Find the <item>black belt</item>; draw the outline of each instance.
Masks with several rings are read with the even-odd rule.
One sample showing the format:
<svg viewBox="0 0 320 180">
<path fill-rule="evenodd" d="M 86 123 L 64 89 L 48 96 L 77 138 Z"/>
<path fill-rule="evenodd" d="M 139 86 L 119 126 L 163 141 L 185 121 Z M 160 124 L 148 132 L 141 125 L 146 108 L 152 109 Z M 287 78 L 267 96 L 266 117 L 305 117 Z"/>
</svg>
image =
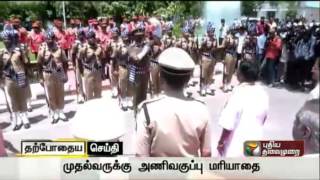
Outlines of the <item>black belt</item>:
<svg viewBox="0 0 320 180">
<path fill-rule="evenodd" d="M 50 70 L 42 70 L 46 73 L 51 74 L 54 73 Z"/>
<path fill-rule="evenodd" d="M 125 67 L 125 69 L 128 65 L 123 63 L 119 63 L 119 66 Z"/>
<path fill-rule="evenodd" d="M 153 64 L 160 64 L 155 60 L 151 60 L 149 61 Z"/>
<path fill-rule="evenodd" d="M 97 71 L 101 69 L 102 68 L 97 69 L 95 68 L 84 64 L 84 66 L 83 64 L 84 68 L 88 70 L 94 72 L 92 71 Z"/>
<path fill-rule="evenodd" d="M 209 53 L 202 53 L 203 56 L 210 57 L 210 58 L 214 56 Z"/>
<path fill-rule="evenodd" d="M 236 51 L 230 48 L 228 49 L 226 49 L 225 52 L 227 53 L 231 53 L 232 54 L 236 52 Z"/>
</svg>

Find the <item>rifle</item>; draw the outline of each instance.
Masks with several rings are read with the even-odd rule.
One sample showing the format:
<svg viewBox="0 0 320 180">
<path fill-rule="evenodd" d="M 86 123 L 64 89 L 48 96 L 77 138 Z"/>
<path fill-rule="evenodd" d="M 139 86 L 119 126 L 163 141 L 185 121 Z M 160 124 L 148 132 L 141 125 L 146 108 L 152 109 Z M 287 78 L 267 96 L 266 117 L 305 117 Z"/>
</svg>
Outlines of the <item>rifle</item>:
<svg viewBox="0 0 320 180">
<path fill-rule="evenodd" d="M 43 87 L 45 96 L 46 103 L 48 108 L 49 116 L 51 114 L 50 105 L 48 98 L 47 90 L 44 84 L 43 83 Z"/>
<path fill-rule="evenodd" d="M 74 67 L 73 69 L 75 77 L 76 88 L 77 102 L 79 102 L 80 85 L 80 83 L 83 83 L 78 81 L 80 80 L 81 82 L 81 78 L 80 71 L 79 69 L 79 74 L 76 73 L 77 69 L 79 62 L 78 62 L 79 60 L 75 57 L 73 56 L 75 55 L 70 55 L 72 56 L 72 60 L 75 59 L 73 67 Z M 78 53 L 79 49 L 79 45 L 78 45 L 76 50 L 76 54 Z M 81 94 L 84 98 L 85 96 L 84 94 L 83 91 L 81 93 L 83 94 Z M 79 75 L 79 80 L 78 78 Z"/>
</svg>

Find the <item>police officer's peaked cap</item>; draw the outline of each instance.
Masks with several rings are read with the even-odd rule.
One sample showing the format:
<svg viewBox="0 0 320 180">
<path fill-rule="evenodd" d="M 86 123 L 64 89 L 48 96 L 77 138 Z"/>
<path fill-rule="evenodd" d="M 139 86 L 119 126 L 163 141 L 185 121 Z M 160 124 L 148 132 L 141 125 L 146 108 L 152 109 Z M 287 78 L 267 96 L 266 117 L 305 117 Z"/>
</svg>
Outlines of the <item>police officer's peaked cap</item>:
<svg viewBox="0 0 320 180">
<path fill-rule="evenodd" d="M 1 32 L 0 37 L 1 35 L 1 39 L 7 39 L 14 40 L 14 31 L 10 29 L 5 29 L 5 30 Z"/>
<path fill-rule="evenodd" d="M 207 32 L 210 33 L 214 33 L 215 29 L 212 23 L 213 22 L 208 22 L 207 28 Z"/>
<path fill-rule="evenodd" d="M 186 70 L 188 74 L 189 73 L 194 69 L 195 65 L 194 61 L 188 53 L 182 49 L 180 48 L 172 47 L 163 51 L 159 56 L 158 60 L 160 67 L 164 67 L 167 70 L 174 70 L 175 74 L 180 74 L 179 71 L 186 73 Z"/>
<path fill-rule="evenodd" d="M 121 37 L 126 38 L 128 38 L 129 32 L 128 28 L 125 28 L 121 33 Z"/>
<path fill-rule="evenodd" d="M 136 28 L 133 30 L 133 34 L 139 35 L 140 34 L 144 34 L 145 32 L 145 26 L 143 21 L 138 21 L 140 22 L 137 22 Z"/>
<path fill-rule="evenodd" d="M 111 29 L 111 33 L 118 34 L 119 33 L 119 29 L 116 27 L 114 27 Z"/>
<path fill-rule="evenodd" d="M 86 32 L 84 28 L 79 28 L 77 31 L 77 35 L 80 36 L 78 35 L 83 36 L 85 37 L 86 36 Z"/>
<path fill-rule="evenodd" d="M 88 31 L 86 32 L 86 36 L 88 39 L 91 38 L 95 38 L 96 36 L 96 35 L 92 27 L 89 27 Z"/>
<path fill-rule="evenodd" d="M 55 34 L 53 30 L 52 29 L 48 29 L 46 32 L 46 38 L 48 39 L 55 38 Z"/>
</svg>

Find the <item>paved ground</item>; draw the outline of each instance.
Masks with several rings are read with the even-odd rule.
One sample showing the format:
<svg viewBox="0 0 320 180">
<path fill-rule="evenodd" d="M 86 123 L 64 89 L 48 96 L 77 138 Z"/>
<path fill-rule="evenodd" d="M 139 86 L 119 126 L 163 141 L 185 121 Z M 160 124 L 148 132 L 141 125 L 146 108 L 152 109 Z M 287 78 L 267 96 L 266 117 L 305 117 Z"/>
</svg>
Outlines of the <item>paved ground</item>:
<svg viewBox="0 0 320 180">
<path fill-rule="evenodd" d="M 6 109 L 3 93 L 0 91 L 0 126 L 4 134 L 4 138 L 12 143 L 15 148 L 20 149 L 20 141 L 23 139 L 47 139 L 68 138 L 72 138 L 70 130 L 70 123 L 75 120 L 73 118 L 77 110 L 76 96 L 71 94 L 65 97 L 66 104 L 65 111 L 70 120 L 69 122 L 60 122 L 56 125 L 52 125 L 47 117 L 48 111 L 45 100 L 41 96 L 43 90 L 39 84 L 32 84 L 32 91 L 34 96 L 32 103 L 35 110 L 29 114 L 31 124 L 31 128 L 27 130 L 23 129 L 18 131 L 13 131 L 7 128 L 10 123 L 9 114 Z M 307 93 L 293 92 L 283 89 L 271 88 L 265 87 L 270 96 L 270 111 L 269 116 L 264 128 L 265 132 L 265 139 L 290 140 L 292 139 L 291 133 L 294 117 L 295 114 L 305 101 Z M 216 69 L 217 76 L 215 75 L 216 92 L 215 96 L 200 97 L 196 91 L 198 90 L 198 86 L 193 88 L 193 96 L 204 100 L 208 105 L 212 119 L 213 128 L 212 129 L 213 137 L 212 144 L 215 148 L 222 129 L 217 124 L 218 118 L 223 106 L 230 95 L 230 93 L 223 93 L 219 88 L 221 84 L 222 75 L 218 73 L 222 66 L 219 64 Z M 132 111 L 123 112 L 127 118 L 126 127 L 127 131 L 122 139 L 124 142 L 124 154 L 129 155 L 134 154 L 133 147 L 134 120 Z M 111 98 L 111 92 L 107 88 L 103 93 L 103 98 L 110 99 L 117 106 L 117 100 Z M 72 77 L 69 81 L 65 86 L 66 91 L 74 89 Z M 233 79 L 233 85 L 237 84 L 235 76 Z M 109 82 L 105 81 L 103 85 L 107 86 Z M 199 71 L 197 70 L 195 74 L 197 75 Z M 71 78 L 73 73 L 70 73 Z"/>
</svg>

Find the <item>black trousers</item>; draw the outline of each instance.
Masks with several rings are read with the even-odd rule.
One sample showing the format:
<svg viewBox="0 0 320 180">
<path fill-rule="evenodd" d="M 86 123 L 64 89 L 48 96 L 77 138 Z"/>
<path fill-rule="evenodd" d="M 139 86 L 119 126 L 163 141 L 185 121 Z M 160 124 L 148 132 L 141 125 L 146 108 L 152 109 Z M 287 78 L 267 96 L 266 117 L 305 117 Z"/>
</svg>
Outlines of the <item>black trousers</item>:
<svg viewBox="0 0 320 180">
<path fill-rule="evenodd" d="M 238 68 L 240 62 L 238 61 L 241 61 L 242 55 L 242 54 L 237 53 L 236 56 L 236 60 L 235 69 L 239 69 Z"/>
<path fill-rule="evenodd" d="M 276 80 L 276 75 L 277 71 L 276 73 L 277 65 L 278 65 L 276 60 L 271 59 L 267 58 L 266 61 L 266 67 L 265 65 L 266 71 L 266 80 L 267 84 L 271 84 L 275 82 Z"/>
<path fill-rule="evenodd" d="M 304 85 L 303 84 L 304 82 L 308 80 L 312 80 L 312 73 L 311 71 L 315 61 L 316 60 L 312 59 L 307 61 L 303 58 L 299 58 L 294 61 L 289 61 L 288 64 L 287 70 L 286 81 L 289 85 L 294 86 Z"/>
</svg>

